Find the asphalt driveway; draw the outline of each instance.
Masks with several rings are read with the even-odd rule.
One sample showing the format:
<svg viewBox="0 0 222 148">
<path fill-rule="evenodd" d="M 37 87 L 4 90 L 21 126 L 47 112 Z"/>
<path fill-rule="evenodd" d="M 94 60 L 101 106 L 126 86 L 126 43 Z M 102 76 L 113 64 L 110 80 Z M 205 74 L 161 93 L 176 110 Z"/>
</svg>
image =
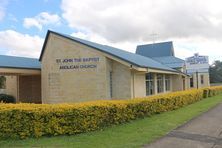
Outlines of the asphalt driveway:
<svg viewBox="0 0 222 148">
<path fill-rule="evenodd" d="M 150 144 L 143 146 L 146 148 L 222 148 L 222 103 L 199 116 L 191 120 L 185 124 L 172 131 L 165 136 L 161 138 Z"/>
</svg>

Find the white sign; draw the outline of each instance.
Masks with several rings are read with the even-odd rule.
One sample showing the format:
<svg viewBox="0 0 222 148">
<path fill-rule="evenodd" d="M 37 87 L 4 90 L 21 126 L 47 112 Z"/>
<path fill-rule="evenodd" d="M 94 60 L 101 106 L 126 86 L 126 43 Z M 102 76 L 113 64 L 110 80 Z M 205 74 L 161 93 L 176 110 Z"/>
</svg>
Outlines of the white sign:
<svg viewBox="0 0 222 148">
<path fill-rule="evenodd" d="M 209 67 L 209 63 L 208 56 L 201 56 L 198 54 L 194 54 L 194 56 L 188 58 L 187 57 L 185 61 L 187 72 L 188 70 L 188 73 L 197 72 L 197 71 L 200 72 L 208 72 Z"/>
<path fill-rule="evenodd" d="M 186 63 L 189 63 L 190 65 L 195 64 L 208 64 L 208 56 L 200 56 L 197 54 L 194 55 L 194 56 L 187 58 L 186 59 Z"/>
</svg>

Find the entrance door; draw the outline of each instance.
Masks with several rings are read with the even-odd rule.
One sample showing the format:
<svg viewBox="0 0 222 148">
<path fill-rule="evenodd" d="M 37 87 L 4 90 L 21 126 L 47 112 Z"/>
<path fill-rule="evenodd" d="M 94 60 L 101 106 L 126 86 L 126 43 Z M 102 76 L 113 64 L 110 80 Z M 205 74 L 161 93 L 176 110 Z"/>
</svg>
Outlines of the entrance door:
<svg viewBox="0 0 222 148">
<path fill-rule="evenodd" d="M 25 76 L 19 76 L 19 100 L 20 102 L 29 103 L 41 103 L 41 76 L 39 75 L 29 75 Z"/>
</svg>

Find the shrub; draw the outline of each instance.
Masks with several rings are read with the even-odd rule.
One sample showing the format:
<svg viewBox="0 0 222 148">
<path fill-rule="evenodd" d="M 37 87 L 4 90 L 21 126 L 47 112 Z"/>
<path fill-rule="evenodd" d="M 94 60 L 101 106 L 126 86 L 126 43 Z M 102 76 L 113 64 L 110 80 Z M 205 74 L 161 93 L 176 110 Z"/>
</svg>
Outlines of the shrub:
<svg viewBox="0 0 222 148">
<path fill-rule="evenodd" d="M 214 95 L 222 91 L 222 87 L 220 88 L 213 87 L 213 88 L 175 92 L 167 94 L 153 96 L 149 97 L 126 100 L 101 101 L 96 101 L 83 103 L 63 104 L 4 104 L 0 104 L 0 137 L 8 138 L 9 137 L 14 138 L 39 137 L 44 135 L 48 136 L 59 135 L 69 135 L 91 131 L 103 128 L 112 125 L 124 123 L 137 118 L 142 118 L 150 115 L 172 110 L 176 109 L 181 107 L 198 101 L 203 99 L 205 90 L 209 91 L 209 96 Z"/>
<path fill-rule="evenodd" d="M 0 94 L 0 102 L 7 103 L 15 103 L 16 101 L 16 100 L 13 96 L 5 94 Z"/>
<path fill-rule="evenodd" d="M 203 96 L 204 98 L 214 96 L 220 94 L 222 91 L 222 86 L 216 86 L 212 87 L 209 87 L 201 89 L 203 90 Z"/>
</svg>

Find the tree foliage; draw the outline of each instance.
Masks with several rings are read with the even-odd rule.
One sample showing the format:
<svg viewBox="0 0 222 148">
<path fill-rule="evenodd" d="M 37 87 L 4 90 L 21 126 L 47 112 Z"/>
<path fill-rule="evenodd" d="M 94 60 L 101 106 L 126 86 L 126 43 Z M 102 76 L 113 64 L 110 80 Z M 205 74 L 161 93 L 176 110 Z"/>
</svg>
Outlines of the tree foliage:
<svg viewBox="0 0 222 148">
<path fill-rule="evenodd" d="M 210 83 L 222 83 L 222 61 L 217 60 L 217 61 L 214 62 L 210 67 Z"/>
</svg>

